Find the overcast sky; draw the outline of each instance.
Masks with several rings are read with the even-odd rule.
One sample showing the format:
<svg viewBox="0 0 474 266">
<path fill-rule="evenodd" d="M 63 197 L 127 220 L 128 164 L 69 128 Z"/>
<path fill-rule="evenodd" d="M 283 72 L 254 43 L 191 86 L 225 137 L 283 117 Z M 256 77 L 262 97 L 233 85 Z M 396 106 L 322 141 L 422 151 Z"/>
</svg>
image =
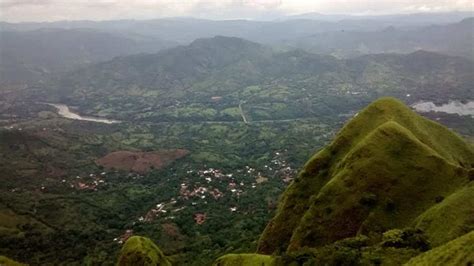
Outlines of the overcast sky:
<svg viewBox="0 0 474 266">
<path fill-rule="evenodd" d="M 258 19 L 270 19 L 285 15 L 312 12 L 318 12 L 328 14 L 363 14 L 368 15 L 402 13 L 427 12 L 462 11 L 473 11 L 473 0 L 467 0 L 179 0 L 49 0 L 0 0 L 0 20 L 12 22 L 33 21 L 80 20 L 142 19 L 148 19 L 165 17 L 188 16 L 213 19 L 233 19 L 237 18 Z"/>
</svg>

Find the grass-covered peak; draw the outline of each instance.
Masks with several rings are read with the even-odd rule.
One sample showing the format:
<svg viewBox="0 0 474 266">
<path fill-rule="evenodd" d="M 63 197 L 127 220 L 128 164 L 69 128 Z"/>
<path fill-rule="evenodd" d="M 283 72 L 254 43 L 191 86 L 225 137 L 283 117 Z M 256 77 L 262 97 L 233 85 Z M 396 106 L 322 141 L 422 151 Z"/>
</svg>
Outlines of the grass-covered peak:
<svg viewBox="0 0 474 266">
<path fill-rule="evenodd" d="M 428 229 L 428 239 L 438 244 L 459 236 L 469 230 L 467 219 L 445 221 L 443 228 L 429 219 L 424 219 L 422 223 L 418 218 L 431 209 L 428 217 L 438 216 L 449 208 L 430 209 L 443 199 L 466 187 L 469 182 L 469 173 L 474 165 L 474 149 L 460 137 L 441 125 L 420 116 L 395 98 L 380 98 L 361 111 L 338 132 L 333 142 L 310 159 L 300 174 L 284 193 L 276 215 L 268 224 L 259 243 L 259 252 L 267 254 L 298 250 L 303 247 L 314 247 L 326 245 L 338 240 L 362 234 L 377 236 L 390 229 L 418 226 L 422 229 Z M 450 233 L 439 233 L 447 226 L 452 226 Z"/>
<path fill-rule="evenodd" d="M 334 141 L 328 148 L 339 153 L 343 153 L 351 148 L 363 138 L 382 124 L 388 121 L 394 121 L 411 132 L 417 139 L 434 150 L 441 156 L 450 162 L 454 164 L 469 160 L 472 153 L 472 148 L 462 139 L 454 133 L 440 124 L 424 118 L 417 114 L 407 106 L 397 99 L 389 97 L 384 97 L 373 102 L 355 116 L 340 132 Z"/>
</svg>

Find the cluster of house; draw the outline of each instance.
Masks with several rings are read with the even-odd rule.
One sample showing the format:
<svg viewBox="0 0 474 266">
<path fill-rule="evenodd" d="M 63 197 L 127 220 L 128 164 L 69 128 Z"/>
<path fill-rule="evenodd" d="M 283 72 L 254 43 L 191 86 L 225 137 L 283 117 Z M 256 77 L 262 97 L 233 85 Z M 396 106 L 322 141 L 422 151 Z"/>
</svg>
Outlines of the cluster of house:
<svg viewBox="0 0 474 266">
<path fill-rule="evenodd" d="M 186 183 L 182 183 L 180 188 L 180 192 L 179 193 L 181 198 L 188 200 L 189 199 L 195 197 L 202 199 L 206 199 L 208 195 L 217 200 L 225 195 L 223 194 L 225 193 L 221 192 L 218 188 L 209 188 L 201 186 L 190 189 L 189 187 Z"/>
<path fill-rule="evenodd" d="M 126 242 L 132 235 L 133 237 L 133 229 L 127 229 L 122 235 L 118 237 L 113 239 L 113 241 L 119 243 L 117 244 L 122 244 Z"/>
<path fill-rule="evenodd" d="M 138 222 L 150 222 L 154 220 L 158 216 L 167 214 L 169 212 L 177 212 L 183 210 L 185 207 L 178 208 L 172 209 L 173 207 L 177 202 L 178 201 L 174 198 L 170 198 L 172 199 L 168 202 L 163 202 L 156 204 L 156 206 L 148 211 L 145 215 L 138 218 Z"/>
<path fill-rule="evenodd" d="M 266 165 L 264 167 L 267 169 L 271 170 L 275 169 L 274 172 L 274 176 L 281 179 L 283 182 L 287 183 L 291 182 L 296 174 L 297 171 L 290 166 L 283 158 L 282 160 L 282 154 L 278 152 L 276 152 L 274 157 L 271 161 L 271 165 L 274 167 Z"/>
<path fill-rule="evenodd" d="M 270 178 L 278 178 L 287 183 L 292 180 L 296 172 L 283 158 L 282 153 L 276 152 L 268 165 L 264 165 L 263 171 L 258 171 L 254 168 L 247 166 L 236 171 L 238 176 L 246 176 L 247 183 L 231 174 L 225 174 L 221 169 L 209 168 L 202 170 L 187 170 L 187 175 L 183 180 L 179 187 L 179 194 L 177 198 L 171 198 L 170 201 L 158 203 L 143 216 L 139 217 L 137 222 L 150 222 L 161 216 L 167 219 L 174 219 L 174 214 L 188 207 L 189 206 L 176 206 L 177 200 L 186 200 L 192 206 L 196 206 L 200 203 L 207 204 L 209 199 L 218 200 L 226 195 L 226 190 L 230 195 L 238 197 L 244 192 L 247 184 L 247 187 L 255 188 L 260 184 L 267 182 Z M 197 212 L 192 216 L 196 224 L 204 224 L 209 215 L 204 212 Z M 238 206 L 229 206 L 229 212 L 237 212 Z M 254 179 L 254 182 L 247 181 Z"/>
<path fill-rule="evenodd" d="M 73 182 L 70 183 L 70 187 L 73 188 L 80 190 L 88 190 L 97 191 L 98 187 L 102 185 L 106 185 L 105 177 L 107 173 L 103 172 L 99 174 L 93 174 L 95 173 L 89 174 L 89 178 L 83 178 L 80 176 L 76 176 L 77 181 Z M 62 183 L 66 183 L 67 181 L 68 180 L 64 179 L 63 178 Z"/>
<path fill-rule="evenodd" d="M 74 178 L 67 178 L 69 179 L 64 178 L 60 180 L 60 183 L 73 189 L 81 190 L 86 191 L 96 191 L 102 186 L 108 185 L 105 179 L 107 172 L 103 172 L 99 174 L 92 173 L 85 177 L 77 176 Z M 47 185 L 41 184 L 39 190 L 43 192 L 47 192 Z M 11 192 L 20 191 L 17 189 L 12 189 Z"/>
</svg>

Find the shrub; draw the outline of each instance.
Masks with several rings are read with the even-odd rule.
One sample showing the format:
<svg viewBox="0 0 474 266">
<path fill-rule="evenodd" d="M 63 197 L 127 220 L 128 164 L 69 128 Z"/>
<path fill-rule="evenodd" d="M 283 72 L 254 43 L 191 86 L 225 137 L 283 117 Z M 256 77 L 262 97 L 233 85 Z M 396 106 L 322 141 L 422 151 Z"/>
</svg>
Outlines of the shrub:
<svg viewBox="0 0 474 266">
<path fill-rule="evenodd" d="M 382 246 L 387 247 L 404 248 L 408 248 L 417 249 L 423 251 L 430 250 L 430 245 L 422 230 L 418 229 L 407 228 L 403 230 L 399 229 L 393 229 L 388 231 L 383 234 Z"/>
</svg>

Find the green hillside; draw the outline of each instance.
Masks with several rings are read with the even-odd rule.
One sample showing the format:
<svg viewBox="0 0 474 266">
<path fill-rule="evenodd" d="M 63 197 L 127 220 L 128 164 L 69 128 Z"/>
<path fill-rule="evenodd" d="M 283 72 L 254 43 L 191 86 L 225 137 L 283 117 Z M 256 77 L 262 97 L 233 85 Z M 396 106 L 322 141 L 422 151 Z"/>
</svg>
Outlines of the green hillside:
<svg viewBox="0 0 474 266">
<path fill-rule="evenodd" d="M 272 266 L 277 264 L 276 258 L 265 255 L 251 254 L 229 254 L 223 256 L 216 260 L 213 266 L 238 266 L 242 265 L 257 266 Z"/>
<path fill-rule="evenodd" d="M 472 265 L 474 262 L 474 231 L 473 231 L 460 237 L 443 245 L 432 250 L 422 254 L 410 260 L 406 265 L 409 266 L 415 265 L 420 266 L 449 265 Z"/>
<path fill-rule="evenodd" d="M 412 227 L 423 232 L 431 245 L 435 247 L 467 233 L 472 230 L 473 222 L 472 217 L 473 205 L 469 195 L 472 195 L 472 168 L 474 164 L 474 153 L 472 147 L 455 134 L 438 124 L 419 116 L 394 98 L 382 98 L 371 104 L 350 121 L 337 135 L 333 142 L 310 159 L 293 183 L 288 187 L 282 198 L 276 215 L 268 224 L 260 239 L 258 252 L 265 254 L 280 254 L 284 252 L 297 252 L 306 247 L 321 247 L 330 245 L 336 241 L 366 234 L 373 243 L 378 243 L 382 234 L 390 229 Z"/>
<path fill-rule="evenodd" d="M 269 47 L 237 38 L 218 36 L 210 39 L 199 39 L 186 46 L 181 46 L 154 54 L 142 54 L 115 58 L 109 61 L 93 65 L 63 75 L 28 90 L 29 96 L 36 101 L 41 96 L 44 101 L 65 103 L 78 107 L 79 112 L 87 115 L 112 117 L 119 120 L 156 122 L 171 121 L 240 121 L 241 117 L 238 109 L 240 105 L 250 121 L 295 119 L 313 117 L 322 117 L 351 112 L 382 96 L 390 95 L 413 102 L 420 100 L 463 99 L 470 96 L 472 81 L 472 62 L 466 59 L 421 51 L 407 55 L 395 54 L 370 55 L 348 60 L 325 55 L 312 54 L 301 50 L 285 51 L 274 50 Z"/>
<path fill-rule="evenodd" d="M 117 266 L 138 266 L 142 265 L 159 266 L 170 266 L 171 264 L 161 251 L 150 239 L 143 237 L 137 236 L 133 236 L 127 240 L 121 250 L 120 255 Z"/>
</svg>

